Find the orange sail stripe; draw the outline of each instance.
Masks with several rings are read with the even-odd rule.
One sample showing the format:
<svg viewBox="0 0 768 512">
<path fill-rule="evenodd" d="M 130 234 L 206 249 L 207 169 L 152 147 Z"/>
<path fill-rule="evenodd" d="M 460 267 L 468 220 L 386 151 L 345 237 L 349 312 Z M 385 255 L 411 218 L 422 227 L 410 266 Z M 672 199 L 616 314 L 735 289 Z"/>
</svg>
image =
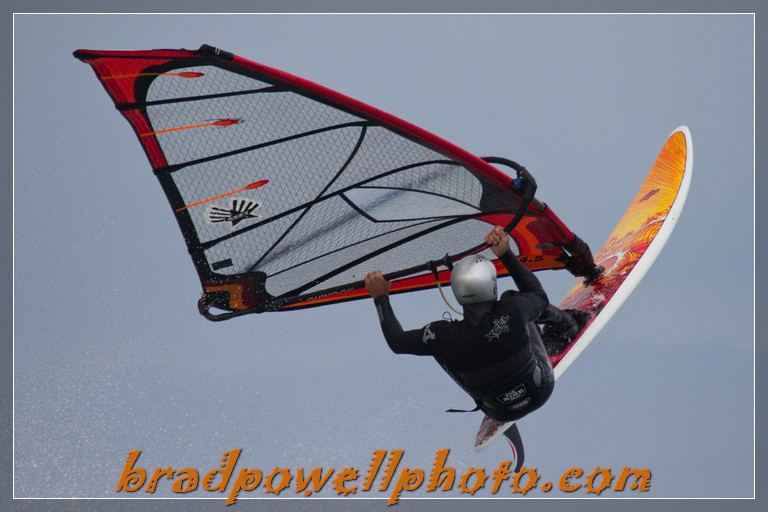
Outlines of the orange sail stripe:
<svg viewBox="0 0 768 512">
<path fill-rule="evenodd" d="M 251 190 L 259 188 L 269 183 L 269 180 L 263 179 L 228 192 L 204 199 L 186 205 L 180 208 L 176 209 L 176 212 L 180 212 L 197 206 L 233 195 L 246 190 Z"/>
<path fill-rule="evenodd" d="M 210 127 L 219 127 L 228 126 L 240 123 L 241 119 L 219 119 L 206 123 L 205 123 L 167 128 L 141 134 L 141 137 L 147 137 L 158 134 L 180 131 Z"/>
<path fill-rule="evenodd" d="M 204 76 L 204 73 L 198 72 L 187 71 L 185 72 L 172 72 L 150 73 L 136 73 L 112 75 L 100 77 L 104 80 L 112 80 L 133 78 L 151 76 L 171 76 L 185 78 L 198 78 Z"/>
</svg>

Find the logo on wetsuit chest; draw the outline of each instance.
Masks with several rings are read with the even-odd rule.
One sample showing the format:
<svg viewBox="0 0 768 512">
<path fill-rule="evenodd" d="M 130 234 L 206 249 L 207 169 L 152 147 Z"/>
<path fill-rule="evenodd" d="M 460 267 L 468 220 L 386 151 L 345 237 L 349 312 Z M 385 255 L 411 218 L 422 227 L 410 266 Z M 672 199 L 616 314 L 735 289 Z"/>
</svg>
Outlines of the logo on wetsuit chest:
<svg viewBox="0 0 768 512">
<path fill-rule="evenodd" d="M 510 331 L 509 322 L 509 315 L 505 315 L 495 319 L 493 327 L 485 334 L 487 341 L 491 342 L 492 341 L 499 338 L 502 334 Z"/>
<path fill-rule="evenodd" d="M 526 388 L 524 384 L 520 384 L 514 388 L 502 394 L 497 396 L 496 399 L 501 403 L 507 405 L 521 398 L 526 395 Z"/>
</svg>

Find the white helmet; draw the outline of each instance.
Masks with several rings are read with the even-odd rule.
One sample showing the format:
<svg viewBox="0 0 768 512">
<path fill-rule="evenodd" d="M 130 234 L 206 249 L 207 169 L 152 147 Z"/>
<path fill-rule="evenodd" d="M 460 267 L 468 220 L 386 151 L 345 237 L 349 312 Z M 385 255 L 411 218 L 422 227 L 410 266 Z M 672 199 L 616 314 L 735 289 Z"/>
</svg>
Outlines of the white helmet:
<svg viewBox="0 0 768 512">
<path fill-rule="evenodd" d="M 454 264 L 451 275 L 451 287 L 457 301 L 463 305 L 497 300 L 497 273 L 494 264 L 481 254 L 467 256 Z"/>
</svg>

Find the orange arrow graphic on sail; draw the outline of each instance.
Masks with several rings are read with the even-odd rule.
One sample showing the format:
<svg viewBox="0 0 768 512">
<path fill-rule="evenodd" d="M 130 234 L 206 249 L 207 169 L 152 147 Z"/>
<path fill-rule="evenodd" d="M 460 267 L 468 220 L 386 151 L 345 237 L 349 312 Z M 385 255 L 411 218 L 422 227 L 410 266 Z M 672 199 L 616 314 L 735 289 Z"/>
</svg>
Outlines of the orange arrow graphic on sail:
<svg viewBox="0 0 768 512">
<path fill-rule="evenodd" d="M 167 128 L 144 133 L 139 136 L 146 137 L 158 134 L 203 128 L 208 127 L 223 127 L 238 124 L 243 120 L 232 118 L 225 119 L 218 119 L 205 123 Z"/>
<path fill-rule="evenodd" d="M 200 72 L 185 71 L 183 72 L 170 72 L 148 73 L 136 73 L 124 74 L 110 75 L 102 77 L 102 80 L 111 80 L 131 78 L 151 76 L 169 76 L 185 78 L 198 78 L 206 75 Z"/>
<path fill-rule="evenodd" d="M 191 203 L 177 209 L 176 212 L 180 212 L 200 205 L 230 196 L 246 190 L 253 190 L 261 187 L 269 183 L 269 179 L 262 179 L 231 191 Z"/>
</svg>

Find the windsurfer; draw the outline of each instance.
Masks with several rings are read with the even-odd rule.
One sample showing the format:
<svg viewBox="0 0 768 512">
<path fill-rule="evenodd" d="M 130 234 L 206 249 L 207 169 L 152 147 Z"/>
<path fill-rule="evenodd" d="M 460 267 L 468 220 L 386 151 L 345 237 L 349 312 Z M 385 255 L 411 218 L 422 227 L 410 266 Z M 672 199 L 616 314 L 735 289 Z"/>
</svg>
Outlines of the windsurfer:
<svg viewBox="0 0 768 512">
<path fill-rule="evenodd" d="M 370 272 L 365 279 L 365 285 L 376 306 L 385 339 L 392 351 L 398 354 L 431 355 L 460 386 L 475 400 L 477 407 L 491 417 L 500 421 L 517 420 L 543 405 L 552 393 L 555 378 L 545 347 L 535 322 L 543 323 L 565 340 L 577 333 L 589 315 L 574 311 L 564 312 L 549 304 L 548 297 L 537 277 L 513 256 L 509 246 L 509 235 L 498 225 L 486 235 L 485 242 L 508 270 L 518 289 L 506 291 L 497 300 L 496 267 L 482 255 L 471 255 L 456 263 L 451 274 L 451 287 L 456 298 L 464 309 L 464 319 L 459 321 L 438 320 L 416 330 L 403 330 L 392 309 L 389 299 L 390 284 L 380 272 Z"/>
</svg>

